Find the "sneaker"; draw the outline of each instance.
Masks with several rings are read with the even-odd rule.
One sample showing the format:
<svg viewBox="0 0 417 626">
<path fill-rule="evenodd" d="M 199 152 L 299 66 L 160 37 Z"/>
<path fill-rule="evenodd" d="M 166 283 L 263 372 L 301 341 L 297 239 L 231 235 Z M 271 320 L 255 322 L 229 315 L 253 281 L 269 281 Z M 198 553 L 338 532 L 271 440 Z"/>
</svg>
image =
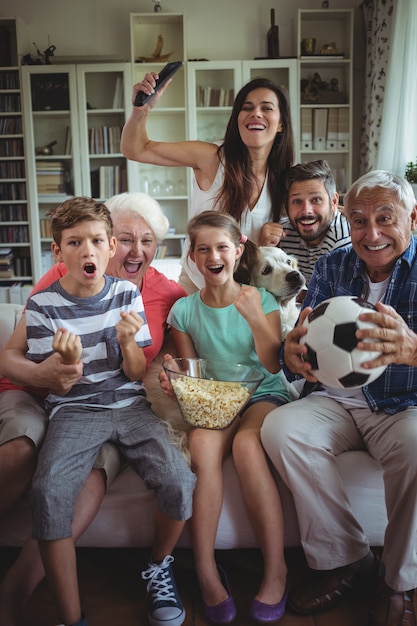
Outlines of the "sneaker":
<svg viewBox="0 0 417 626">
<path fill-rule="evenodd" d="M 171 555 L 167 555 L 160 564 L 150 562 L 147 569 L 141 572 L 142 579 L 148 580 L 147 587 L 147 595 L 150 605 L 148 616 L 149 622 L 151 626 L 181 626 L 185 619 L 185 612 L 176 585 L 171 565 L 174 559 Z"/>
</svg>

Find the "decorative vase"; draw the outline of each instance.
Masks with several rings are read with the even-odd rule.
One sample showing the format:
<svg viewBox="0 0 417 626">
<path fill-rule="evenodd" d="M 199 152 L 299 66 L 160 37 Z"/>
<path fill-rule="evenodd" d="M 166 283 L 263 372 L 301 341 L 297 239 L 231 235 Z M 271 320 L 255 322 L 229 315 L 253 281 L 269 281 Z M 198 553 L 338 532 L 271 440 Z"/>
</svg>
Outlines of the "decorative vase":
<svg viewBox="0 0 417 626">
<path fill-rule="evenodd" d="M 271 25 L 268 31 L 267 36 L 267 42 L 268 58 L 279 58 L 279 30 L 278 25 L 275 24 L 275 9 L 271 8 Z"/>
</svg>

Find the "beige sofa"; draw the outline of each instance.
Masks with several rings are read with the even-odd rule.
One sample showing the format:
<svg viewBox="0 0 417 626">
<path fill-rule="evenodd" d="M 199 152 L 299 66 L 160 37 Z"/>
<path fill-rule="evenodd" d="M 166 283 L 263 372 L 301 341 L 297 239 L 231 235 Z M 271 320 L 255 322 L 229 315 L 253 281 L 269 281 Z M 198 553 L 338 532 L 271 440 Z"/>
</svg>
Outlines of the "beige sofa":
<svg viewBox="0 0 417 626">
<path fill-rule="evenodd" d="M 130 468 L 126 468 L 118 476 L 105 497 L 100 510 L 91 526 L 80 539 L 77 545 L 92 547 L 146 547 L 152 544 L 154 501 L 153 492 L 146 489 L 144 483 Z M 365 452 L 348 452 L 339 455 L 338 462 L 353 509 L 369 538 L 371 545 L 382 546 L 386 519 L 381 471 L 373 459 Z M 256 547 L 257 543 L 246 512 L 239 482 L 231 457 L 225 460 L 223 472 L 225 487 L 223 507 L 215 546 L 219 549 Z M 11 512 L 0 521 L 0 545 L 20 546 L 29 530 L 30 514 L 25 497 Z M 159 388 L 158 375 L 161 365 L 161 357 L 152 366 L 145 381 L 155 412 L 177 422 L 180 418 L 176 404 L 164 396 Z M 285 520 L 285 542 L 288 547 L 299 545 L 298 525 L 291 495 L 277 477 L 283 501 Z M 0 348 L 12 331 L 22 309 L 20 305 L 0 304 Z M 179 542 L 179 547 L 190 547 L 190 536 L 187 527 Z"/>
</svg>

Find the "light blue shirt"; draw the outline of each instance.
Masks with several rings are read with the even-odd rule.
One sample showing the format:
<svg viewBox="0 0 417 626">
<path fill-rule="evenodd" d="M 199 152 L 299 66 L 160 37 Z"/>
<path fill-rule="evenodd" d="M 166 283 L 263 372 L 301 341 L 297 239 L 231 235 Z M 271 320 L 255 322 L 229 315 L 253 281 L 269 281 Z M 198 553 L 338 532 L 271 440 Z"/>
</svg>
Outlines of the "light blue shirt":
<svg viewBox="0 0 417 626">
<path fill-rule="evenodd" d="M 266 394 L 274 394 L 282 396 L 286 402 L 292 398 L 288 382 L 282 372 L 271 374 L 261 365 L 255 349 L 254 339 L 249 325 L 233 304 L 222 308 L 214 308 L 203 304 L 199 291 L 178 300 L 173 306 L 168 316 L 167 323 L 177 330 L 188 334 L 193 342 L 197 355 L 201 358 L 208 358 L 244 364 L 259 369 L 264 373 L 265 377 L 255 393 L 254 397 Z M 280 309 L 273 295 L 262 288 L 258 288 L 261 295 L 263 312 L 266 314 Z"/>
</svg>

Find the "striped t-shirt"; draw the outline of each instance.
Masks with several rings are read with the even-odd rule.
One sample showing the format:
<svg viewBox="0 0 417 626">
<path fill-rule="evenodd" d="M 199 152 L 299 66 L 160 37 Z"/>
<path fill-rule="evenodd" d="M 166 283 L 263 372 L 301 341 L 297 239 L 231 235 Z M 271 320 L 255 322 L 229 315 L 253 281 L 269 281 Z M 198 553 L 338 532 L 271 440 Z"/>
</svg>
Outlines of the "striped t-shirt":
<svg viewBox="0 0 417 626">
<path fill-rule="evenodd" d="M 26 307 L 26 320 L 28 347 L 27 358 L 40 363 L 53 353 L 52 342 L 55 332 L 61 327 L 80 336 L 82 345 L 83 376 L 64 397 L 50 393 L 45 404 L 51 418 L 60 405 L 80 404 L 84 406 L 97 406 L 118 407 L 127 406 L 132 403 L 137 395 L 145 393 L 141 381 L 130 381 L 121 369 L 122 357 L 121 350 L 116 338 L 116 325 L 120 320 L 120 311 L 135 311 L 142 316 L 144 323 L 135 337 L 138 346 L 142 348 L 152 343 L 140 293 L 134 283 L 105 275 L 105 286 L 99 294 L 88 298 L 75 297 L 64 290 L 58 280 L 45 289 L 33 295 L 28 299 Z"/>
</svg>

